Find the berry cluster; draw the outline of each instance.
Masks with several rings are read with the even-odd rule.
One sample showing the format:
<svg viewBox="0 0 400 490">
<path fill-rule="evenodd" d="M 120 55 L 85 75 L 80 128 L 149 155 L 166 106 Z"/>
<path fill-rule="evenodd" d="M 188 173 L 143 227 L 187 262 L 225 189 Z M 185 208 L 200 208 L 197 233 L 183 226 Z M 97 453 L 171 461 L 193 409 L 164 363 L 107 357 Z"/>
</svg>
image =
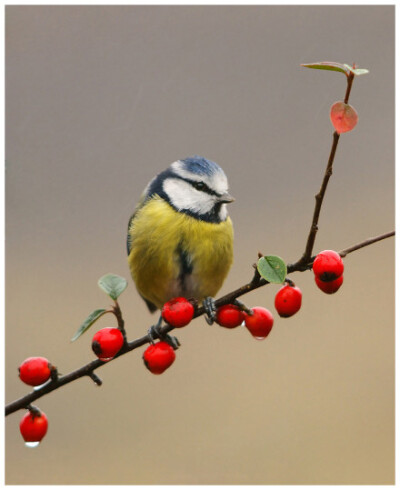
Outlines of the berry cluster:
<svg viewBox="0 0 400 490">
<path fill-rule="evenodd" d="M 239 304 L 229 304 L 219 307 L 216 312 L 216 321 L 220 326 L 230 329 L 244 325 L 253 337 L 258 340 L 264 340 L 271 332 L 274 322 L 274 317 L 268 309 L 258 306 L 249 309 Z M 330 294 L 338 289 L 343 281 L 343 262 L 339 255 L 332 251 L 324 251 L 317 255 L 313 267 L 317 284 L 320 289 Z M 150 344 L 143 353 L 143 360 L 146 367 L 153 374 L 160 374 L 167 370 L 173 363 L 176 357 L 175 351 L 177 347 L 171 343 L 167 335 L 165 339 Z M 169 325 L 175 328 L 181 328 L 189 324 L 194 316 L 195 310 L 192 302 L 183 297 L 176 297 L 165 303 L 161 312 L 162 319 Z M 99 331 L 93 338 L 92 348 L 98 357 L 104 361 L 108 361 L 116 355 L 123 345 L 123 338 L 120 329 L 105 328 Z M 302 291 L 290 281 L 277 292 L 275 299 L 275 308 L 280 317 L 285 318 L 291 317 L 300 310 L 302 303 Z"/>
<path fill-rule="evenodd" d="M 37 389 L 46 384 L 58 378 L 57 370 L 45 357 L 30 357 L 23 361 L 19 368 L 19 378 L 25 383 Z M 20 421 L 20 431 L 27 447 L 36 447 L 46 434 L 48 426 L 48 420 L 46 414 L 36 407 L 28 406 L 28 411 Z M 111 360 L 121 349 L 124 343 L 124 338 L 120 329 L 116 328 L 103 328 L 94 335 L 92 342 L 92 348 L 97 357 L 104 362 Z"/>
<path fill-rule="evenodd" d="M 274 320 L 273 316 L 270 311 L 262 307 L 255 307 L 247 311 L 243 311 L 239 306 L 232 304 L 226 304 L 217 309 L 216 321 L 220 326 L 231 329 L 239 326 L 243 324 L 248 330 L 252 336 L 259 340 L 266 338 L 270 332 L 273 326 Z"/>
<path fill-rule="evenodd" d="M 344 266 L 342 258 L 337 252 L 330 250 L 326 250 L 319 253 L 316 257 L 313 263 L 313 271 L 315 275 L 315 281 L 319 289 L 328 294 L 332 294 L 338 291 L 343 282 L 343 276 Z"/>
<path fill-rule="evenodd" d="M 24 383 L 37 388 L 49 382 L 57 376 L 57 370 L 45 357 L 30 357 L 23 361 L 19 368 L 19 377 Z M 37 447 L 47 432 L 48 422 L 46 415 L 37 408 L 30 406 L 27 413 L 23 417 L 20 422 L 20 431 L 27 447 Z"/>
<path fill-rule="evenodd" d="M 268 309 L 258 306 L 249 309 L 235 299 L 235 304 L 226 304 L 217 309 L 215 319 L 220 326 L 230 329 L 243 325 L 256 340 L 264 340 L 270 333 L 274 323 L 274 317 Z M 315 281 L 318 287 L 327 294 L 331 294 L 337 291 L 343 283 L 343 274 L 344 268 L 342 259 L 337 252 L 330 250 L 324 250 L 317 255 L 312 266 L 315 276 Z M 149 345 L 143 353 L 144 364 L 151 373 L 158 375 L 162 373 L 172 365 L 176 357 L 175 351 L 178 343 L 166 334 L 159 334 L 160 340 Z M 45 357 L 29 357 L 19 366 L 19 377 L 24 383 L 37 388 L 57 378 L 57 370 Z M 110 361 L 120 352 L 125 343 L 125 339 L 123 329 L 109 327 L 97 331 L 92 340 L 92 349 L 96 356 L 103 362 Z M 20 430 L 27 446 L 34 447 L 38 445 L 47 432 L 48 422 L 46 415 L 36 407 L 28 406 L 28 411 L 20 421 Z M 162 318 L 170 327 L 181 328 L 189 324 L 194 317 L 195 309 L 193 303 L 182 297 L 176 297 L 164 304 L 161 313 Z M 285 318 L 291 317 L 300 310 L 302 303 L 302 291 L 286 278 L 287 284 L 281 287 L 275 297 L 275 308 L 280 317 Z"/>
<path fill-rule="evenodd" d="M 150 372 L 157 375 L 162 373 L 172 365 L 176 357 L 175 353 L 176 345 L 172 345 L 167 341 L 171 339 L 166 335 L 166 340 L 162 340 L 147 347 L 143 355 L 143 360 L 146 367 Z M 171 326 L 177 328 L 181 328 L 189 324 L 193 318 L 195 310 L 193 304 L 184 297 L 176 297 L 165 303 L 161 311 L 162 319 Z"/>
</svg>

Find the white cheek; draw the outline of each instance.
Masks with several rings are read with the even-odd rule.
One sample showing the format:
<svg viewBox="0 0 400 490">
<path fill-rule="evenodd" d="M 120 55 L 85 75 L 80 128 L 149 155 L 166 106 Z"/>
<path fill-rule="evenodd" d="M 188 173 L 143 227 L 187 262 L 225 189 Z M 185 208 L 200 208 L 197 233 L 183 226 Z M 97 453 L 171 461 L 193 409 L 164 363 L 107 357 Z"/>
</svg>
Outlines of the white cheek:
<svg viewBox="0 0 400 490">
<path fill-rule="evenodd" d="M 214 205 L 214 201 L 212 197 L 207 194 L 196 190 L 188 183 L 179 179 L 167 178 L 163 184 L 163 189 L 168 196 L 173 206 L 179 210 L 186 209 L 195 213 L 204 214 L 210 212 Z"/>
<path fill-rule="evenodd" d="M 219 218 L 221 221 L 225 221 L 228 215 L 227 209 L 227 205 L 226 204 L 222 204 L 219 214 Z"/>
</svg>

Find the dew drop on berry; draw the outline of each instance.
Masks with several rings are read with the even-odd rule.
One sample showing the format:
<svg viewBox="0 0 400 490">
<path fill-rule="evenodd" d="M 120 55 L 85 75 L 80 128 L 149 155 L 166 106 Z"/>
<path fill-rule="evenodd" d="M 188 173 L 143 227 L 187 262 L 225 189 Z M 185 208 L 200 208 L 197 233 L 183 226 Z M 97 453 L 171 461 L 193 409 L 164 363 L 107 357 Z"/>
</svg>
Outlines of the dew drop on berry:
<svg viewBox="0 0 400 490">
<path fill-rule="evenodd" d="M 41 441 L 28 441 L 30 442 L 25 442 L 25 446 L 30 448 L 34 448 L 39 446 L 40 442 Z"/>
<path fill-rule="evenodd" d="M 99 359 L 103 362 L 107 362 L 113 359 L 113 357 L 103 358 L 105 357 L 100 357 Z"/>
<path fill-rule="evenodd" d="M 41 389 L 43 387 L 50 383 L 52 381 L 51 378 L 44 383 L 40 385 L 35 386 L 33 387 L 33 391 L 37 391 Z"/>
</svg>

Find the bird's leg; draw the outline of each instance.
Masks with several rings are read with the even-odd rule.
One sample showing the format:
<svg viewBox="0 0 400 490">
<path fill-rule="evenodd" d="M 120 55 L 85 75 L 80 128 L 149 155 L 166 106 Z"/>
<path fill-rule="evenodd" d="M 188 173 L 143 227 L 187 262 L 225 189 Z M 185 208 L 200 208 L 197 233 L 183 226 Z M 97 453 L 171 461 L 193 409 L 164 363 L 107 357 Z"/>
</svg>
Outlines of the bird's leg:
<svg viewBox="0 0 400 490">
<path fill-rule="evenodd" d="M 154 344 L 154 342 L 155 338 L 159 338 L 159 339 L 164 341 L 171 345 L 174 349 L 175 351 L 180 345 L 180 344 L 179 340 L 175 337 L 171 336 L 167 333 L 164 333 L 160 331 L 162 325 L 162 321 L 163 321 L 162 315 L 161 314 L 158 323 L 150 327 L 147 333 L 150 340 L 150 343 Z"/>
<path fill-rule="evenodd" d="M 216 311 L 215 300 L 211 297 L 206 297 L 202 302 L 203 306 L 205 310 L 206 314 L 205 318 L 208 324 L 211 325 L 213 324 L 216 318 Z"/>
<path fill-rule="evenodd" d="M 177 337 L 171 336 L 168 334 L 164 334 L 163 339 L 166 342 L 173 347 L 174 350 L 177 350 L 180 345 L 181 345 Z"/>
<path fill-rule="evenodd" d="M 147 333 L 151 344 L 155 344 L 154 343 L 155 338 L 161 338 L 162 336 L 161 332 L 160 334 L 160 329 L 162 324 L 162 320 L 163 320 L 162 316 L 160 315 L 159 319 L 156 324 L 152 326 L 149 328 Z"/>
</svg>

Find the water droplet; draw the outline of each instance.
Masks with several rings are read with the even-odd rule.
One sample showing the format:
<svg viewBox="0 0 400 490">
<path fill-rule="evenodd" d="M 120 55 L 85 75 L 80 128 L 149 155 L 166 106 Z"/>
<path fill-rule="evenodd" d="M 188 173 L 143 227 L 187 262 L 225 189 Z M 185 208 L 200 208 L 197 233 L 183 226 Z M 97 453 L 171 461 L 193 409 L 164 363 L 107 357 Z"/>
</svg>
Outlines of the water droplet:
<svg viewBox="0 0 400 490">
<path fill-rule="evenodd" d="M 107 362 L 113 359 L 113 357 L 110 357 L 106 358 L 100 357 L 99 359 L 103 362 Z"/>
<path fill-rule="evenodd" d="M 51 379 L 48 380 L 44 383 L 40 385 L 33 387 L 34 392 L 35 391 L 39 390 L 43 387 L 51 382 Z"/>
<path fill-rule="evenodd" d="M 257 340 L 263 340 L 267 337 L 263 336 L 255 336 L 254 338 Z"/>
<path fill-rule="evenodd" d="M 36 442 L 29 441 L 27 442 L 25 442 L 25 446 L 30 448 L 34 448 L 38 446 L 39 446 L 40 442 L 41 441 L 34 441 Z"/>
</svg>

